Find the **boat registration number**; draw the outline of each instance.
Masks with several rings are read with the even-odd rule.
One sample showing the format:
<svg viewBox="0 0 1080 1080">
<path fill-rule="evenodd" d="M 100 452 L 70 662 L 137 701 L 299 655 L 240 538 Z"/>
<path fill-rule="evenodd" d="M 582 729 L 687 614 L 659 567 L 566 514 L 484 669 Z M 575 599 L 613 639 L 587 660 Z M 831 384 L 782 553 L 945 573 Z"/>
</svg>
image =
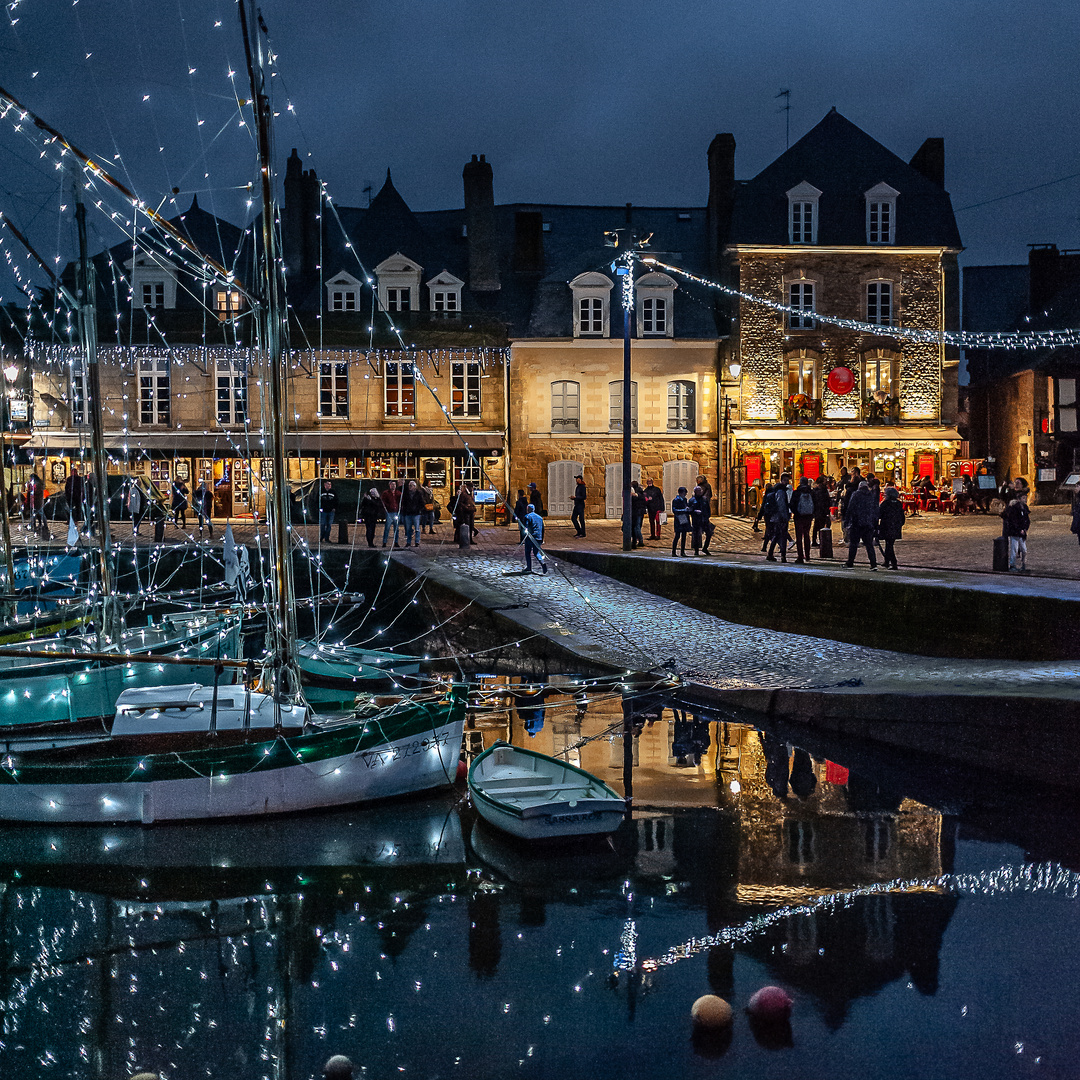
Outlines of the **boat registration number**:
<svg viewBox="0 0 1080 1080">
<path fill-rule="evenodd" d="M 447 745 L 449 738 L 449 732 L 439 732 L 423 738 L 389 746 L 376 750 L 362 752 L 360 756 L 368 768 L 373 768 L 388 765 L 397 760 L 422 753 L 436 747 L 443 747 Z"/>
</svg>

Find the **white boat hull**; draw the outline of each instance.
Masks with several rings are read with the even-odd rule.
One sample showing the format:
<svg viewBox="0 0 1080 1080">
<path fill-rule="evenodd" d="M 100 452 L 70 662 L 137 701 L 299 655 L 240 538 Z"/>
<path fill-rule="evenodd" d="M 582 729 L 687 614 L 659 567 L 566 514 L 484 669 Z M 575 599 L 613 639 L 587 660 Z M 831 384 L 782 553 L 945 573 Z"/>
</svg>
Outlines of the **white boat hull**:
<svg viewBox="0 0 1080 1080">
<path fill-rule="evenodd" d="M 538 841 L 594 835 L 607 835 L 617 830 L 625 815 L 625 803 L 620 799 L 616 805 L 606 799 L 603 806 L 589 806 L 582 803 L 575 806 L 563 803 L 542 807 L 527 808 L 520 816 L 506 811 L 481 799 L 474 799 L 475 808 L 483 819 L 499 830 L 526 841 Z"/>
</svg>

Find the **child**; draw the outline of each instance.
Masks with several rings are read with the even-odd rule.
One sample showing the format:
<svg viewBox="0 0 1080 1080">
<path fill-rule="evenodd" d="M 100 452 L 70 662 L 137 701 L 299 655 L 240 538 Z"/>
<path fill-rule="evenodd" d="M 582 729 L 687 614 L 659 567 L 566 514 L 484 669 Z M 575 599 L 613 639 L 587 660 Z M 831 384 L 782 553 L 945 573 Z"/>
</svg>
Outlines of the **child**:
<svg viewBox="0 0 1080 1080">
<path fill-rule="evenodd" d="M 1026 572 L 1026 537 L 1030 522 L 1030 514 L 1028 508 L 1028 491 L 1024 490 L 1008 504 L 1003 513 L 1004 525 L 1004 534 L 1009 538 L 1009 571 Z M 1019 566 L 1016 565 L 1019 557 Z"/>
</svg>

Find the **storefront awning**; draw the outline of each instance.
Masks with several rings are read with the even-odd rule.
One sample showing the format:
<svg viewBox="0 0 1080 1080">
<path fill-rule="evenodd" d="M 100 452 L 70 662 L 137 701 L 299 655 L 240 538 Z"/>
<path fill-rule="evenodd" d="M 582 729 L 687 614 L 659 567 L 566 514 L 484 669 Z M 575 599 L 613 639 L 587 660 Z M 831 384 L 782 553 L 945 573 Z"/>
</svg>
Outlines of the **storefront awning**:
<svg viewBox="0 0 1080 1080">
<path fill-rule="evenodd" d="M 861 426 L 783 425 L 756 427 L 732 425 L 732 435 L 738 443 L 764 443 L 777 446 L 788 444 L 810 445 L 818 447 L 839 448 L 844 444 L 867 446 L 924 448 L 931 442 L 959 442 L 962 436 L 954 429 L 931 425 L 903 425 L 872 427 Z"/>
<path fill-rule="evenodd" d="M 334 432 L 287 434 L 284 439 L 287 454 L 308 456 L 356 454 L 375 451 L 406 451 L 451 454 L 464 451 L 463 443 L 452 433 L 382 433 L 332 431 Z M 152 456 L 186 455 L 227 457 L 246 453 L 259 458 L 264 444 L 261 434 L 234 430 L 202 433 L 171 432 L 134 434 L 123 436 L 106 433 L 105 448 L 112 453 L 146 453 Z M 73 432 L 53 432 L 37 430 L 26 444 L 27 448 L 61 453 L 75 450 L 90 451 L 90 435 Z M 463 432 L 468 447 L 475 452 L 502 450 L 504 443 L 503 435 L 497 432 Z"/>
</svg>

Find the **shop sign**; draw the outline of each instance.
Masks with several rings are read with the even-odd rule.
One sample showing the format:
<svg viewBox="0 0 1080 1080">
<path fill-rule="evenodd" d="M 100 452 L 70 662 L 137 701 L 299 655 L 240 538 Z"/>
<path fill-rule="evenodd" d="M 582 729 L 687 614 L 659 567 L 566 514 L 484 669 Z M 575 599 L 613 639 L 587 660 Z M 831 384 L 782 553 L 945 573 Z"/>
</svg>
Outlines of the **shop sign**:
<svg viewBox="0 0 1080 1080">
<path fill-rule="evenodd" d="M 186 459 L 176 459 L 174 466 L 174 471 L 176 479 L 186 482 L 190 482 L 190 462 Z"/>
<path fill-rule="evenodd" d="M 28 422 L 29 418 L 29 401 L 24 398 L 14 398 L 10 400 L 10 408 L 11 420 L 14 422 Z"/>
<path fill-rule="evenodd" d="M 431 488 L 445 488 L 447 484 L 447 465 L 445 459 L 429 459 L 424 461 L 424 480 L 426 485 Z"/>
</svg>

